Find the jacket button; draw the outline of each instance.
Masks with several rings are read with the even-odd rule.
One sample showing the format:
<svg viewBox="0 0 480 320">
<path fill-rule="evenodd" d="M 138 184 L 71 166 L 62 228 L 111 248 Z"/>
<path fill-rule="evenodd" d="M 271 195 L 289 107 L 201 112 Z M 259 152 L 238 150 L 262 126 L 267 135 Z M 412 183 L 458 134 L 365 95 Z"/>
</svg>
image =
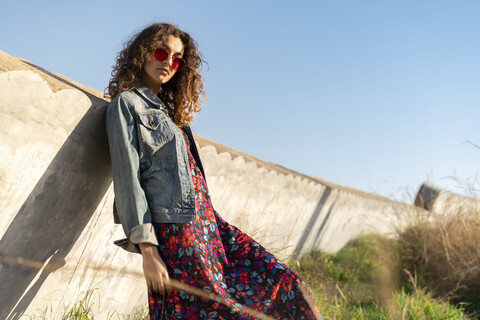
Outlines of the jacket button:
<svg viewBox="0 0 480 320">
<path fill-rule="evenodd" d="M 150 118 L 149 124 L 152 126 L 154 126 L 155 122 L 151 119 Z"/>
</svg>

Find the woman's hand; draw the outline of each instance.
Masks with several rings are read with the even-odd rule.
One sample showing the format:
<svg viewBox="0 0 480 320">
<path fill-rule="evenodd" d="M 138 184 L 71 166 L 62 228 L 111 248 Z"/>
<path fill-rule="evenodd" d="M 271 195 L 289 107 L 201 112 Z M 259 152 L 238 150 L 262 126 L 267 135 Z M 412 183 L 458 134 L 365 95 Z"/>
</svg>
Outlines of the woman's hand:
<svg viewBox="0 0 480 320">
<path fill-rule="evenodd" d="M 152 290 L 158 293 L 163 294 L 166 292 L 170 294 L 171 293 L 171 289 L 168 272 L 165 264 L 159 255 L 157 247 L 154 245 L 146 243 L 139 243 L 140 250 L 142 254 L 143 260 L 143 269 L 148 289 Z"/>
</svg>

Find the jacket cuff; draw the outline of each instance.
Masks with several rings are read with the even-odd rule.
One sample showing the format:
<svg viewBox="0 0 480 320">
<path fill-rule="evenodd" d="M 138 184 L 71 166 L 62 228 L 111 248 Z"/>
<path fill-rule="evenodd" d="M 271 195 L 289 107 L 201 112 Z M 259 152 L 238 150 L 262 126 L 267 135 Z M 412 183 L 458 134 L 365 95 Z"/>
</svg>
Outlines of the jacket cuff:
<svg viewBox="0 0 480 320">
<path fill-rule="evenodd" d="M 148 243 L 153 245 L 158 246 L 158 242 L 155 233 L 154 227 L 152 223 L 145 223 L 147 224 L 138 225 L 131 229 L 130 233 L 129 238 L 130 241 L 135 244 L 142 243 Z"/>
</svg>

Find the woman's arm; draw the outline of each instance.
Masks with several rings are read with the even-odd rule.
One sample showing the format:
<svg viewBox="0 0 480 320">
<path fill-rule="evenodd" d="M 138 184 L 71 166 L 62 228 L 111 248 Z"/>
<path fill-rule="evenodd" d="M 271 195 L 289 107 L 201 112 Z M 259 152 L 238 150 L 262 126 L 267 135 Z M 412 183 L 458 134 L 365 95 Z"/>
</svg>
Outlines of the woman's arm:
<svg viewBox="0 0 480 320">
<path fill-rule="evenodd" d="M 157 248 L 158 244 L 151 219 L 151 214 L 148 207 L 144 192 L 140 184 L 140 177 L 138 143 L 135 119 L 128 106 L 129 102 L 118 96 L 109 104 L 106 113 L 106 125 L 112 162 L 114 186 L 117 209 L 124 231 L 128 239 L 139 247 L 143 260 L 143 269 L 148 288 L 159 293 L 170 292 L 169 278 L 166 266 L 159 254 Z"/>
<path fill-rule="evenodd" d="M 136 121 L 129 107 L 132 103 L 120 95 L 112 100 L 107 109 L 106 114 L 106 126 L 112 163 L 113 177 L 116 204 L 118 216 L 122 224 L 125 233 L 129 241 L 135 244 L 142 243 L 158 244 L 152 223 L 151 213 L 146 200 L 144 191 L 140 184 L 139 151 L 136 126 Z"/>
<path fill-rule="evenodd" d="M 161 258 L 158 252 L 157 246 L 151 244 L 145 243 L 139 243 L 139 247 L 143 258 L 143 269 L 147 285 L 149 289 L 162 294 L 166 291 L 167 293 L 171 294 L 171 288 L 167 268 L 165 264 Z"/>
</svg>

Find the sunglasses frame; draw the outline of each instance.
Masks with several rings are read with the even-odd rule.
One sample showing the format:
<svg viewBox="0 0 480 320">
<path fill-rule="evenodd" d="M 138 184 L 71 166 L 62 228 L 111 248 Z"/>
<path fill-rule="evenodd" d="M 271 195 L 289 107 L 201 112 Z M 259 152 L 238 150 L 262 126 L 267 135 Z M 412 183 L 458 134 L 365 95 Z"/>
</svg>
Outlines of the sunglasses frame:
<svg viewBox="0 0 480 320">
<path fill-rule="evenodd" d="M 170 51 L 165 48 L 161 47 L 156 49 L 155 48 L 154 55 L 155 59 L 162 62 L 166 60 L 170 57 Z M 172 67 L 175 71 L 179 71 L 183 69 L 186 65 L 185 59 L 184 61 L 182 58 L 172 58 Z"/>
</svg>

